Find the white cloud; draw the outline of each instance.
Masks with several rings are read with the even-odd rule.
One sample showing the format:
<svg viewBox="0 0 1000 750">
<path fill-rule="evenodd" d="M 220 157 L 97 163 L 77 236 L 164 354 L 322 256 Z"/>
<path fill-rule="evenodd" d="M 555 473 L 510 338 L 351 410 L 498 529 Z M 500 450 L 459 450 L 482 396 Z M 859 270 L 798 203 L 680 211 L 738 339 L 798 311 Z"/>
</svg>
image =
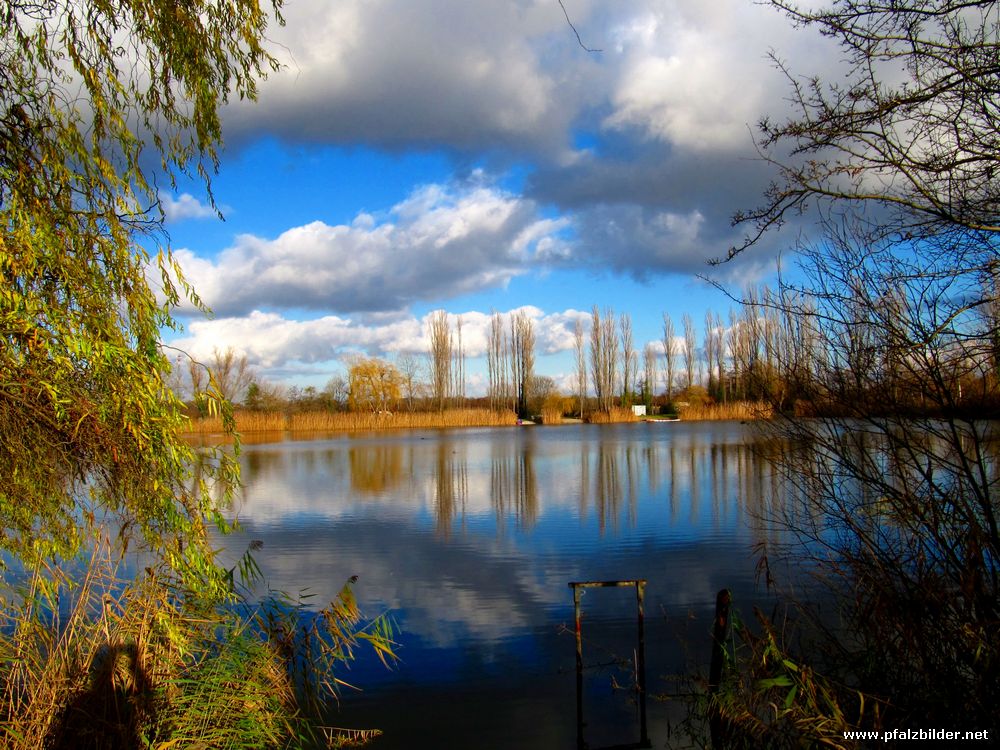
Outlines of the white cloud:
<svg viewBox="0 0 1000 750">
<path fill-rule="evenodd" d="M 780 101 L 785 82 L 765 54 L 780 38 L 786 42 L 788 24 L 773 10 L 738 0 L 726 0 L 709 5 L 673 2 L 624 23 L 614 32 L 624 61 L 611 98 L 614 110 L 604 123 L 609 128 L 635 127 L 646 136 L 698 152 L 747 150 L 751 140 L 747 129 L 767 109 Z"/>
<path fill-rule="evenodd" d="M 238 316 L 255 309 L 306 309 L 342 312 L 402 310 L 416 300 L 434 300 L 505 286 L 512 278 L 525 272 L 540 252 L 548 255 L 560 244 L 559 233 L 569 221 L 542 218 L 533 202 L 480 183 L 458 186 L 426 185 L 390 210 L 382 222 L 367 213 L 359 214 L 351 224 L 332 226 L 320 221 L 289 229 L 272 239 L 243 234 L 212 262 L 184 248 L 174 253 L 187 277 L 217 315 Z"/>
<path fill-rule="evenodd" d="M 209 359 L 213 351 L 230 347 L 242 354 L 246 354 L 252 363 L 266 369 L 284 367 L 294 362 L 311 364 L 336 359 L 346 353 L 361 351 L 388 352 L 395 346 L 418 347 L 422 336 L 419 321 L 410 318 L 384 325 L 368 326 L 356 324 L 349 319 L 331 315 L 303 321 L 287 319 L 274 312 L 254 311 L 245 316 L 195 321 L 188 326 L 188 335 L 171 343 L 198 359 Z"/>
<path fill-rule="evenodd" d="M 189 193 L 183 193 L 176 198 L 171 193 L 161 190 L 158 194 L 162 211 L 167 222 L 175 222 L 190 219 L 212 218 L 217 215 L 215 209 L 203 203 Z"/>
<path fill-rule="evenodd" d="M 298 141 L 370 144 L 392 148 L 443 144 L 462 150 L 516 145 L 535 152 L 565 152 L 569 124 L 578 107 L 571 101 L 579 96 L 580 79 L 546 58 L 558 50 L 560 58 L 576 45 L 557 4 L 516 0 L 423 0 L 419 2 L 389 2 L 385 0 L 302 0 L 285 8 L 286 26 L 273 30 L 274 48 L 285 67 L 261 85 L 260 106 L 236 102 L 227 115 L 226 132 L 236 138 L 261 128 Z"/>
<path fill-rule="evenodd" d="M 303 0 L 285 8 L 286 26 L 272 31 L 273 48 L 285 67 L 262 84 L 259 104 L 235 102 L 227 113 L 226 132 L 238 141 L 262 130 L 299 142 L 366 144 L 385 148 L 440 147 L 468 153 L 482 150 L 511 151 L 556 163 L 574 160 L 573 133 L 602 119 L 611 128 L 634 127 L 643 136 L 698 150 L 749 147 L 746 125 L 783 100 L 785 82 L 765 57 L 771 47 L 807 54 L 812 35 L 797 33 L 780 13 L 745 0 L 698 3 L 687 0 L 632 0 L 626 4 L 574 0 L 567 8 L 586 45 L 604 50 L 600 54 L 582 51 L 558 4 L 544 0 L 423 0 L 414 3 L 385 0 Z"/>
<path fill-rule="evenodd" d="M 393 152 L 424 150 L 527 168 L 528 195 L 547 207 L 598 213 L 613 205 L 660 217 L 701 217 L 699 257 L 719 257 L 743 237 L 727 230 L 733 212 L 754 207 L 773 176 L 757 159 L 749 129 L 766 113 L 781 119 L 788 111 L 788 82 L 767 57 L 772 48 L 785 59 L 810 60 L 803 72 L 829 75 L 840 63 L 814 31 L 796 30 L 781 12 L 750 1 L 632 0 L 614 3 L 574 0 L 565 6 L 586 45 L 604 50 L 594 55 L 581 49 L 558 4 L 545 0 L 422 0 L 413 3 L 396 0 L 302 0 L 284 9 L 288 25 L 271 30 L 272 48 L 286 66 L 262 84 L 258 103 L 234 102 L 225 111 L 227 142 L 239 145 L 267 134 L 291 143 L 373 147 Z M 417 294 L 388 278 L 384 287 L 347 258 L 343 265 L 360 283 L 351 290 L 329 285 L 325 301 L 317 289 L 297 289 L 292 296 L 318 308 L 333 300 L 335 311 L 367 310 L 432 298 L 437 288 L 461 293 L 508 283 L 519 271 L 509 257 L 485 261 L 474 252 L 464 288 L 429 257 L 430 279 L 403 265 L 405 277 L 427 289 Z M 310 225 L 315 239 L 355 256 L 391 257 L 377 247 L 384 222 L 361 213 L 341 237 L 318 237 L 330 227 Z M 521 227 L 535 257 L 557 266 L 577 256 L 539 221 Z M 658 246 L 651 257 L 629 249 L 629 264 L 611 262 L 617 270 L 649 264 L 648 273 L 691 271 L 690 256 Z M 264 253 L 293 237 L 241 238 L 231 252 Z M 461 238 L 461 223 L 429 243 L 426 248 L 436 251 Z M 247 312 L 253 304 L 228 293 L 215 296 L 235 304 L 219 312 Z M 411 217 L 400 213 L 391 221 L 407 227 Z M 390 258 L 397 265 L 409 258 L 405 249 Z M 265 299 L 261 304 L 288 305 L 289 299 Z M 424 208 L 415 195 L 409 200 L 415 212 Z M 509 237 L 503 238 L 507 252 L 517 249 Z M 469 213 L 470 228 L 481 217 Z M 636 245 L 652 248 L 641 236 Z M 422 198 L 434 202 L 432 189 Z"/>
<path fill-rule="evenodd" d="M 430 352 L 429 331 L 429 314 L 419 318 L 409 314 L 383 318 L 326 316 L 305 320 L 292 320 L 275 312 L 255 311 L 243 316 L 194 321 L 188 326 L 187 334 L 170 342 L 171 346 L 184 350 L 198 360 L 207 361 L 216 349 L 222 350 L 231 347 L 263 371 L 285 372 L 309 365 L 327 363 L 361 352 L 375 356 L 391 357 L 400 354 L 424 354 Z M 589 322 L 589 313 L 571 309 L 549 314 L 536 307 L 526 306 L 501 313 L 505 326 L 509 326 L 510 316 L 522 309 L 533 320 L 538 352 L 549 355 L 571 350 L 573 346 L 573 325 L 578 318 Z M 458 318 L 462 319 L 462 348 L 469 359 L 486 355 L 491 313 L 477 311 L 448 314 L 452 331 L 456 333 Z"/>
</svg>

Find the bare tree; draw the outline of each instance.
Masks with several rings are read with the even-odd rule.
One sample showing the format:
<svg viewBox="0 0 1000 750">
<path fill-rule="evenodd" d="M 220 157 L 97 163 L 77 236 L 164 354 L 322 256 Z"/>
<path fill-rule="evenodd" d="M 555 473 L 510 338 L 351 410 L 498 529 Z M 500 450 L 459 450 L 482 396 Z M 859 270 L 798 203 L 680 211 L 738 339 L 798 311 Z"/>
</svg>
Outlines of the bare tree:
<svg viewBox="0 0 1000 750">
<path fill-rule="evenodd" d="M 456 321 L 456 336 L 452 346 L 453 363 L 451 368 L 454 380 L 451 390 L 454 397 L 464 404 L 465 394 L 465 355 L 462 338 L 462 333 L 463 321 L 461 316 L 457 316 Z"/>
<path fill-rule="evenodd" d="M 998 412 L 997 395 L 990 375 L 996 326 L 982 316 L 975 293 L 981 281 L 977 272 L 927 272 L 941 248 L 909 244 L 902 250 L 856 223 L 827 226 L 825 239 L 802 250 L 801 259 L 813 283 L 777 297 L 777 304 L 791 305 L 795 316 L 813 321 L 811 334 L 826 354 L 815 363 L 815 399 L 835 416 L 777 422 L 781 436 L 812 449 L 813 460 L 793 452 L 780 460 L 789 480 L 799 486 L 806 511 L 784 521 L 794 532 L 788 542 L 807 542 L 796 550 L 818 550 L 811 561 L 838 592 L 851 592 L 845 611 L 853 627 L 849 638 L 836 647 L 871 660 L 859 676 L 866 690 L 889 697 L 895 708 L 942 721 L 959 715 L 968 722 L 985 721 L 1000 700 L 1000 533 L 998 452 L 983 416 Z"/>
<path fill-rule="evenodd" d="M 621 346 L 622 378 L 622 394 L 620 403 L 624 408 L 631 405 L 635 383 L 637 367 L 637 354 L 634 350 L 632 324 L 630 314 L 622 313 L 619 318 L 619 329 Z"/>
<path fill-rule="evenodd" d="M 348 379 L 342 374 L 338 373 L 330 378 L 324 388 L 324 393 L 335 406 L 339 409 L 346 409 L 348 405 L 348 401 L 350 392 L 350 387 Z"/>
<path fill-rule="evenodd" d="M 586 352 L 583 321 L 578 318 L 575 322 L 574 327 L 574 348 L 576 372 L 577 389 L 579 400 L 579 414 L 580 420 L 584 418 L 586 394 L 587 394 L 587 375 Z"/>
<path fill-rule="evenodd" d="M 733 334 L 734 362 L 740 382 L 741 397 L 745 399 L 766 399 L 770 393 L 770 376 L 768 354 L 766 339 L 767 317 L 770 313 L 770 306 L 768 302 L 769 292 L 765 287 L 748 287 L 744 293 L 744 302 L 741 315 L 734 318 Z"/>
<path fill-rule="evenodd" d="M 673 389 L 675 374 L 676 356 L 675 333 L 673 323 L 671 317 L 667 312 L 663 312 L 663 342 L 665 366 L 665 386 L 666 398 L 668 403 L 672 402 L 673 398 Z"/>
<path fill-rule="evenodd" d="M 603 319 L 596 304 L 592 311 L 591 344 L 591 365 L 598 407 L 602 411 L 609 411 L 613 408 L 618 354 L 617 349 L 618 343 L 615 328 L 615 319 L 613 311 L 610 307 L 605 309 Z"/>
<path fill-rule="evenodd" d="M 491 314 L 487 354 L 490 408 L 494 410 L 513 408 L 511 404 L 509 345 L 509 341 L 502 315 L 495 311 Z"/>
<path fill-rule="evenodd" d="M 591 343 L 590 350 L 591 366 L 598 410 L 604 409 L 606 396 L 606 381 L 604 375 L 604 362 L 606 357 L 601 336 L 602 322 L 601 314 L 598 305 L 593 305 L 591 319 Z"/>
<path fill-rule="evenodd" d="M 528 400 L 530 396 L 530 388 L 534 372 L 534 356 L 535 338 L 532 320 L 525 310 L 520 310 L 511 317 L 511 329 L 510 346 L 513 381 L 517 396 L 517 413 L 522 416 L 527 416 Z"/>
<path fill-rule="evenodd" d="M 253 374 L 245 354 L 238 355 L 231 346 L 223 351 L 213 349 L 213 355 L 208 364 L 211 385 L 214 385 L 221 397 L 233 404 L 240 402 L 246 394 L 246 390 L 253 378 Z"/>
<path fill-rule="evenodd" d="M 786 447 L 777 460 L 800 500 L 785 518 L 788 547 L 829 583 L 848 625 L 846 636 L 833 641 L 834 663 L 851 682 L 851 700 L 861 691 L 887 698 L 885 720 L 972 724 L 993 722 L 1000 699 L 1000 459 L 985 416 L 998 414 L 997 394 L 989 373 L 996 328 L 984 315 L 1000 242 L 1000 117 L 996 93 L 1000 87 L 1000 2 L 832 0 L 826 8 L 771 0 L 798 25 L 813 27 L 838 43 L 848 68 L 834 81 L 798 78 L 786 67 L 796 114 L 785 122 L 762 121 L 762 151 L 780 171 L 762 206 L 736 216 L 750 228 L 745 242 L 729 252 L 734 255 L 807 206 L 818 207 L 821 222 L 798 256 L 804 281 L 755 302 L 778 310 L 780 321 L 805 321 L 803 332 L 784 346 L 766 330 L 745 343 L 746 371 L 764 374 L 771 365 L 798 361 L 805 350 L 817 419 L 784 419 L 774 424 Z M 756 310 L 753 321 L 776 320 Z"/>
<path fill-rule="evenodd" d="M 709 394 L 715 398 L 717 385 L 715 368 L 715 357 L 717 350 L 715 343 L 716 331 L 712 312 L 709 310 L 705 312 L 704 325 L 704 348 L 707 373 L 707 381 L 706 386 Z"/>
<path fill-rule="evenodd" d="M 419 380 L 421 368 L 420 362 L 413 354 L 403 353 L 396 357 L 395 366 L 401 377 L 401 384 L 402 396 L 405 400 L 407 410 L 411 412 L 415 409 L 416 400 L 420 391 L 421 385 Z"/>
<path fill-rule="evenodd" d="M 1000 182 L 994 176 L 1000 169 L 1000 112 L 996 109 L 996 91 L 1000 89 L 998 25 L 1000 13 L 997 2 L 961 2 L 957 0 L 903 0 L 887 3 L 876 0 L 836 0 L 827 8 L 800 8 L 785 0 L 771 0 L 771 5 L 786 13 L 796 25 L 812 27 L 838 42 L 848 64 L 844 76 L 832 81 L 797 78 L 780 59 L 774 61 L 789 79 L 795 116 L 785 121 L 761 120 L 762 150 L 779 170 L 780 178 L 766 194 L 763 206 L 735 215 L 752 229 L 744 243 L 729 252 L 732 256 L 810 204 L 852 210 L 867 207 L 882 228 L 911 238 L 935 237 L 941 232 L 1000 232 Z M 791 152 L 791 158 L 779 159 L 776 154 Z"/>
<path fill-rule="evenodd" d="M 192 397 L 196 402 L 201 398 L 207 386 L 209 375 L 207 366 L 193 359 L 189 359 L 187 365 Z"/>
<path fill-rule="evenodd" d="M 432 365 L 431 376 L 432 395 L 438 406 L 439 410 L 443 411 L 450 395 L 452 356 L 452 343 L 450 325 L 447 312 L 443 310 L 438 310 L 431 314 L 429 322 L 430 332 Z"/>
<path fill-rule="evenodd" d="M 715 354 L 714 358 L 717 369 L 716 379 L 718 392 L 723 402 L 728 401 L 727 376 L 725 365 L 726 339 L 726 334 L 721 317 L 717 312 L 713 316 L 712 326 L 715 332 L 714 342 L 715 344 Z"/>
<path fill-rule="evenodd" d="M 648 342 L 644 348 L 644 366 L 642 396 L 647 409 L 651 409 L 652 405 L 652 400 L 655 393 L 655 387 L 657 371 L 656 364 L 656 354 L 654 345 Z"/>
<path fill-rule="evenodd" d="M 685 313 L 682 318 L 684 333 L 684 342 L 682 352 L 682 359 L 685 375 L 685 382 L 686 388 L 690 389 L 695 383 L 695 374 L 697 350 L 696 335 L 693 321 L 690 315 Z"/>
<path fill-rule="evenodd" d="M 499 409 L 499 400 L 498 396 L 500 376 L 499 368 L 502 356 L 502 321 L 497 310 L 492 310 L 489 329 L 487 336 L 487 393 L 490 409 L 495 411 Z"/>
</svg>

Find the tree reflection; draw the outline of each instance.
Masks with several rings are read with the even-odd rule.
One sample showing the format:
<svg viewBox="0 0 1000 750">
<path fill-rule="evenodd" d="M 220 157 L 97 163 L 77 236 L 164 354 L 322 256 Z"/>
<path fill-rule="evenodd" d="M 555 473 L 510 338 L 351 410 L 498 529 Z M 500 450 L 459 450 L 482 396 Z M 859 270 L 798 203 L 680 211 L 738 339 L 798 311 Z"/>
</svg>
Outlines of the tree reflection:
<svg viewBox="0 0 1000 750">
<path fill-rule="evenodd" d="M 381 494 L 400 485 L 404 478 L 404 458 L 403 445 L 396 443 L 367 445 L 349 448 L 349 463 L 352 489 L 363 494 Z M 412 466 L 407 473 L 412 475 Z"/>
<path fill-rule="evenodd" d="M 537 520 L 539 502 L 533 442 L 529 440 L 519 444 L 503 441 L 495 442 L 491 449 L 490 486 L 498 536 L 505 531 L 508 517 L 512 516 L 517 529 L 531 529 Z"/>
<path fill-rule="evenodd" d="M 450 439 L 443 438 L 437 442 L 435 453 L 435 490 L 434 494 L 435 514 L 438 533 L 446 537 L 451 533 L 454 519 L 460 513 L 462 524 L 465 520 L 465 512 L 468 496 L 468 464 L 464 451 L 464 444 L 453 443 Z"/>
<path fill-rule="evenodd" d="M 785 492 L 769 461 L 785 448 L 760 439 L 744 429 L 726 431 L 711 430 L 633 427 L 629 428 L 532 428 L 515 432 L 495 430 L 482 439 L 445 431 L 432 436 L 371 441 L 343 440 L 304 450 L 288 446 L 251 449 L 244 454 L 244 478 L 248 489 L 257 485 L 279 495 L 290 508 L 310 505 L 318 513 L 331 501 L 322 498 L 376 498 L 399 508 L 427 506 L 433 515 L 435 532 L 445 537 L 465 528 L 470 518 L 492 517 L 498 538 L 514 530 L 529 530 L 537 525 L 546 508 L 563 515 L 568 510 L 581 520 L 592 519 L 600 536 L 615 535 L 649 522 L 685 530 L 751 524 L 758 541 L 770 541 L 771 528 L 754 520 L 768 517 L 771 506 Z"/>
</svg>

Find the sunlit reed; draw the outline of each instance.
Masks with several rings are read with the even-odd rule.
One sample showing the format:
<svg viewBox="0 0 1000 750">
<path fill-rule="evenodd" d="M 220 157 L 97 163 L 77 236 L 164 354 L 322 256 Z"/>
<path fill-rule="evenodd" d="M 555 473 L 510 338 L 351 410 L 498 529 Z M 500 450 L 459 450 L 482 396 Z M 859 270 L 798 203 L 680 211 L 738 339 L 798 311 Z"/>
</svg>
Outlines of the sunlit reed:
<svg viewBox="0 0 1000 750">
<path fill-rule="evenodd" d="M 609 410 L 595 411 L 588 414 L 586 419 L 589 423 L 602 424 L 618 422 L 634 422 L 639 420 L 631 408 L 613 407 Z"/>
<path fill-rule="evenodd" d="M 561 409 L 543 409 L 541 415 L 541 423 L 546 425 L 561 424 L 563 420 L 563 414 Z"/>
<path fill-rule="evenodd" d="M 294 431 L 351 431 L 384 430 L 403 428 L 464 427 L 512 425 L 516 424 L 516 416 L 511 411 L 494 411 L 486 409 L 453 409 L 440 412 L 385 412 L 381 413 L 361 412 L 326 412 L 320 411 L 289 414 L 278 412 L 261 412 L 237 411 L 235 415 L 238 432 L 243 433 Z M 204 417 L 192 421 L 191 433 L 202 434 L 220 432 L 222 428 L 220 419 L 216 417 Z"/>
<path fill-rule="evenodd" d="M 773 417 L 773 408 L 769 403 L 754 401 L 736 401 L 727 403 L 705 404 L 693 404 L 686 406 L 679 406 L 677 410 L 681 419 L 687 421 L 712 420 L 746 420 L 769 419 Z"/>
</svg>

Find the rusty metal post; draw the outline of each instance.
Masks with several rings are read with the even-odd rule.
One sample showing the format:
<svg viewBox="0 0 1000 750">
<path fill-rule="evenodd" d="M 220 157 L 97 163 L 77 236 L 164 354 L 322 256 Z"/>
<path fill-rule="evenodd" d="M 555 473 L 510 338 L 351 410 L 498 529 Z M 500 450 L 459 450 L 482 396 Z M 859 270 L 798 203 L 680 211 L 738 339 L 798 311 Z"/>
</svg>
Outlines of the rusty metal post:
<svg viewBox="0 0 1000 750">
<path fill-rule="evenodd" d="M 577 744 L 578 750 L 585 749 L 584 734 L 583 703 L 583 671 L 581 615 L 581 588 L 573 586 L 576 651 L 576 681 L 577 725 Z"/>
<path fill-rule="evenodd" d="M 568 584 L 574 590 L 574 610 L 576 645 L 577 687 L 577 744 L 579 750 L 586 748 L 584 735 L 582 632 L 581 615 L 581 589 L 590 588 L 621 587 L 634 586 L 636 590 L 637 610 L 637 628 L 638 644 L 635 657 L 636 679 L 640 713 L 640 741 L 634 744 L 617 746 L 623 748 L 651 748 L 648 736 L 646 704 L 645 653 L 644 615 L 644 590 L 646 582 L 644 579 L 631 580 L 572 582 Z"/>
<path fill-rule="evenodd" d="M 647 747 L 649 742 L 647 728 L 646 697 L 645 652 L 644 613 L 644 596 L 645 580 L 638 580 L 636 585 L 638 632 L 638 650 L 636 659 L 637 683 L 640 713 L 640 743 Z"/>
</svg>

